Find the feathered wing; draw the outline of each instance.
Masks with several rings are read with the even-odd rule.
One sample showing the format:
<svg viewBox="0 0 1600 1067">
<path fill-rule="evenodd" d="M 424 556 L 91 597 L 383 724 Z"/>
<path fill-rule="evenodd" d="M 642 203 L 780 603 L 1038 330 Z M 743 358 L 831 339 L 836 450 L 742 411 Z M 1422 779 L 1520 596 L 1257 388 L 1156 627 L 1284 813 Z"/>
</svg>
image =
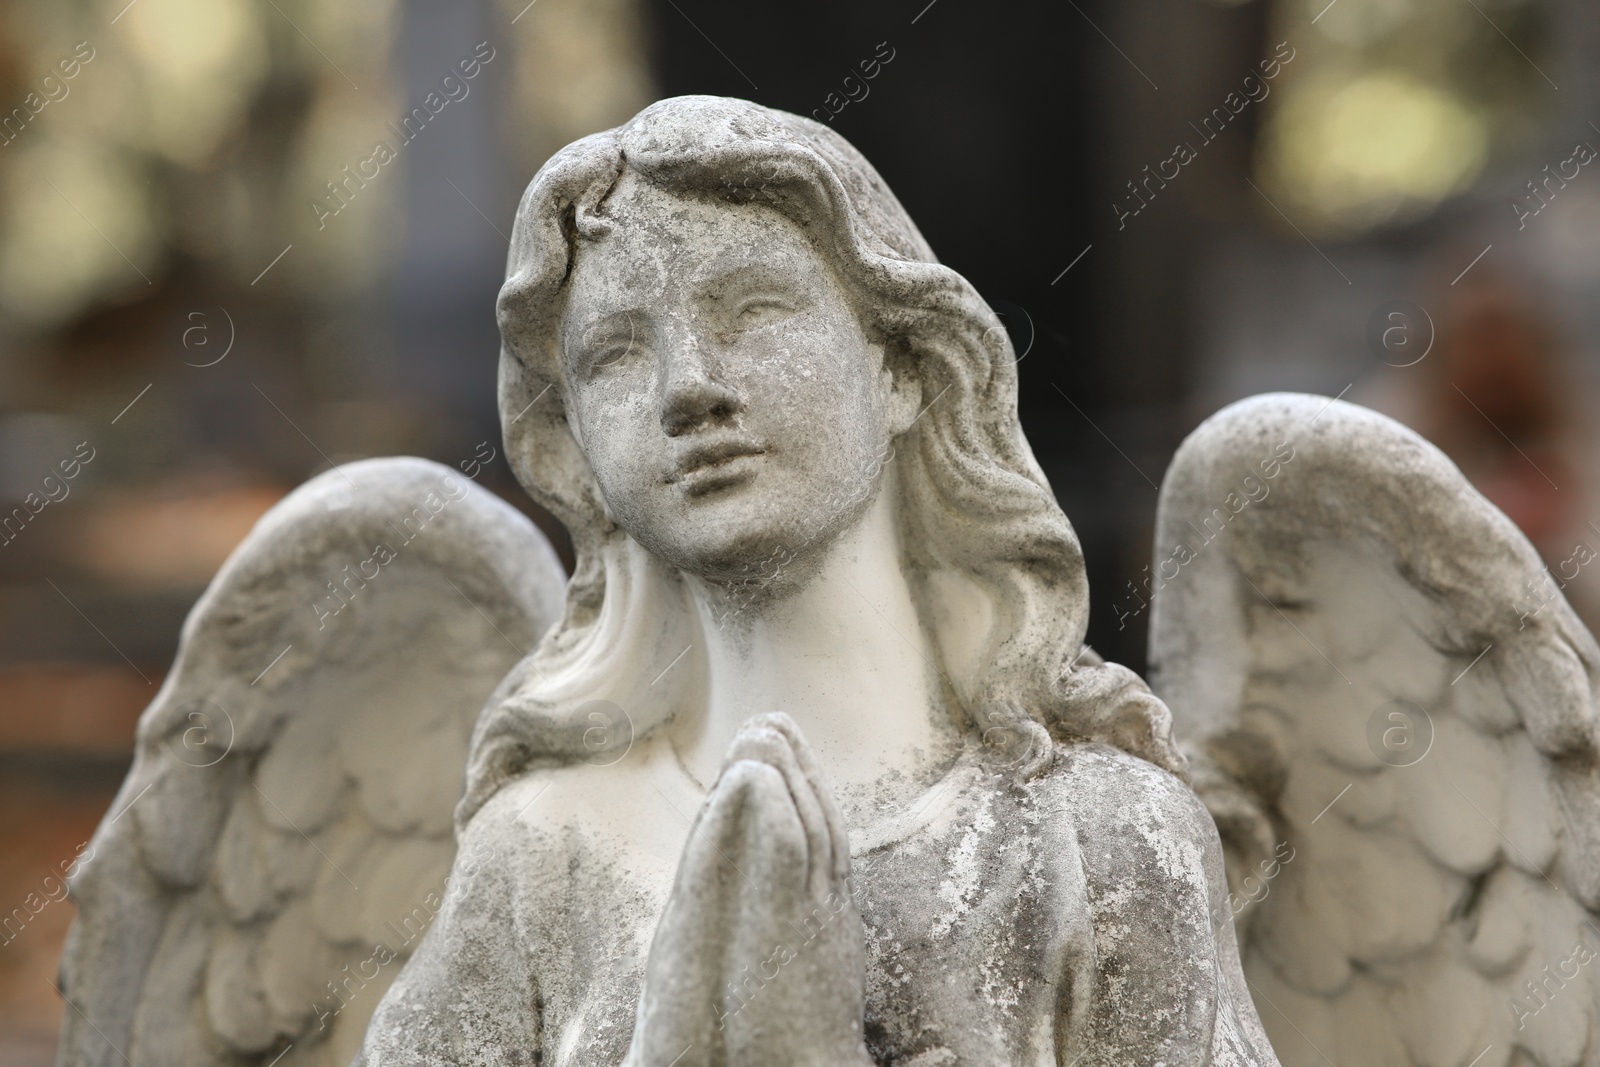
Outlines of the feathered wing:
<svg viewBox="0 0 1600 1067">
<path fill-rule="evenodd" d="M 517 511 L 451 470 L 419 459 L 387 459 L 348 464 L 311 480 L 271 510 L 232 555 L 188 617 L 173 670 L 138 725 L 135 763 L 71 882 L 79 912 L 60 972 L 69 1004 L 58 1064 L 348 1065 L 359 1046 L 368 1018 L 441 903 L 455 851 L 452 824 L 473 723 L 498 682 L 535 644 L 560 611 L 565 578 L 547 539 Z"/>
<path fill-rule="evenodd" d="M 1195 762 L 1194 781 L 1225 838 L 1245 970 L 1262 1019 L 1285 1067 L 1331 1063 L 1562 1067 L 1600 1062 L 1600 965 L 1590 963 L 1600 948 L 1600 776 L 1594 696 L 1600 652 L 1521 533 L 1434 447 L 1383 415 L 1323 397 L 1276 394 L 1234 404 L 1205 423 L 1180 447 L 1160 493 L 1151 628 L 1152 684 L 1171 707 L 1180 743 Z M 1577 546 L 1573 568 L 1595 558 L 1588 546 Z"/>
</svg>

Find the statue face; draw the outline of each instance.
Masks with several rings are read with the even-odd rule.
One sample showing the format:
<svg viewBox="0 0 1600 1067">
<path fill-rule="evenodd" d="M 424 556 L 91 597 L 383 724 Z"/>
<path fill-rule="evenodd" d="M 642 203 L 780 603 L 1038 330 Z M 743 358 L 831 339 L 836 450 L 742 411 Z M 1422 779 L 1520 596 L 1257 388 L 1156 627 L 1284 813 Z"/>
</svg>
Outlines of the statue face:
<svg viewBox="0 0 1600 1067">
<path fill-rule="evenodd" d="M 606 203 L 616 225 L 606 237 L 579 246 L 561 330 L 568 416 L 613 518 L 639 542 L 665 561 L 712 580 L 747 577 L 803 559 L 847 528 L 869 503 L 908 390 L 898 389 L 830 267 L 796 224 L 769 207 L 695 199 L 663 192 L 629 173 Z"/>
</svg>

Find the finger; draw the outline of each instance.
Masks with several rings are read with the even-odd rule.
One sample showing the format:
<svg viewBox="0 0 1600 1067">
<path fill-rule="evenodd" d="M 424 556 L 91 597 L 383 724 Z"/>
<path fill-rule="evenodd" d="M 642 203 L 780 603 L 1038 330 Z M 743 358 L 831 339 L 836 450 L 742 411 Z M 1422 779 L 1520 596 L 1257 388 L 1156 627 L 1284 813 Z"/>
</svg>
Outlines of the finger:
<svg viewBox="0 0 1600 1067">
<path fill-rule="evenodd" d="M 833 841 L 824 811 L 811 784 L 807 779 L 790 742 L 783 734 L 767 726 L 750 724 L 740 730 L 729 750 L 729 760 L 747 759 L 762 762 L 773 767 L 780 773 L 803 830 L 807 848 L 806 863 L 806 886 L 814 896 L 825 895 L 830 887 L 830 877 L 833 864 Z"/>
<path fill-rule="evenodd" d="M 826 778 L 809 744 L 792 718 L 780 711 L 760 715 L 751 720 L 751 724 L 773 729 L 785 737 L 824 815 L 832 843 L 833 877 L 842 883 L 848 879 L 850 871 L 850 851 L 847 825 Z"/>
<path fill-rule="evenodd" d="M 773 939 L 791 940 L 798 916 L 815 914 L 820 903 L 808 878 L 806 834 L 781 772 L 765 761 L 740 760 L 730 766 L 723 779 L 731 796 L 736 790 L 742 807 L 741 835 L 733 856 L 743 876 L 740 898 L 727 918 L 728 973 L 735 973 L 746 963 L 753 967 L 771 950 Z"/>
<path fill-rule="evenodd" d="M 712 804 L 719 810 L 727 810 L 728 828 L 719 845 L 728 861 L 740 872 L 743 885 L 761 895 L 777 888 L 794 897 L 806 890 L 807 844 L 804 829 L 782 773 L 765 760 L 742 759 L 730 764 L 713 789 Z"/>
<path fill-rule="evenodd" d="M 719 778 L 704 802 L 691 829 L 680 866 L 678 883 L 686 883 L 683 892 L 692 892 L 695 879 L 706 879 L 715 884 L 750 881 L 739 861 L 746 835 L 746 821 L 753 779 L 744 770 L 730 766 Z"/>
</svg>

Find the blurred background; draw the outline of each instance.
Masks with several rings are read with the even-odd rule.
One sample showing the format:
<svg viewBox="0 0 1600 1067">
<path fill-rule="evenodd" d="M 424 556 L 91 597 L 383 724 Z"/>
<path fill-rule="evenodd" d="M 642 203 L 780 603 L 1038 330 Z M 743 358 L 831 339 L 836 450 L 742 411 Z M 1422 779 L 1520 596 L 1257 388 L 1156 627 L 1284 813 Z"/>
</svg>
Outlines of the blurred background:
<svg viewBox="0 0 1600 1067">
<path fill-rule="evenodd" d="M 1244 395 L 1283 388 L 1344 396 L 1400 417 L 1440 445 L 1532 537 L 1591 626 L 1600 618 L 1600 580 L 1582 566 L 1600 550 L 1594 433 L 1600 337 L 1600 6 L 1589 0 L 1070 0 L 1062 5 L 963 0 L 747 5 L 724 0 L 387 0 L 10 0 L 0 16 L 0 924 L 0 1064 L 49 1064 L 63 1007 L 50 983 L 72 909 L 40 888 L 93 832 L 129 763 L 135 721 L 169 667 L 184 614 L 249 526 L 289 489 L 335 462 L 406 452 L 454 465 L 497 437 L 493 304 L 517 196 L 542 161 L 567 140 L 620 123 L 657 96 L 699 92 L 740 96 L 828 121 L 874 161 L 944 261 L 970 278 L 1002 316 L 1018 349 L 1024 427 L 1086 549 L 1094 594 L 1091 641 L 1109 657 L 1143 668 L 1155 490 L 1175 446 L 1205 415 Z M 479 479 L 529 511 L 501 458 Z"/>
</svg>

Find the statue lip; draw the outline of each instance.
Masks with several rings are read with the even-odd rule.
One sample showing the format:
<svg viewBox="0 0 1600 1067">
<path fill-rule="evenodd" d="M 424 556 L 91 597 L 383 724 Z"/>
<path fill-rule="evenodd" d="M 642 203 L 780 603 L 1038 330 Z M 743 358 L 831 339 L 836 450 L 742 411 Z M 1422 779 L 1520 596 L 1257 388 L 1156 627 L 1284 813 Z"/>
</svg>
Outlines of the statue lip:
<svg viewBox="0 0 1600 1067">
<path fill-rule="evenodd" d="M 767 451 L 751 439 L 739 437 L 724 437 L 696 444 L 678 457 L 668 482 L 682 483 L 685 490 L 693 494 L 703 493 L 743 478 L 748 472 L 729 468 L 746 466 L 734 463 L 737 459 L 763 455 Z"/>
</svg>

